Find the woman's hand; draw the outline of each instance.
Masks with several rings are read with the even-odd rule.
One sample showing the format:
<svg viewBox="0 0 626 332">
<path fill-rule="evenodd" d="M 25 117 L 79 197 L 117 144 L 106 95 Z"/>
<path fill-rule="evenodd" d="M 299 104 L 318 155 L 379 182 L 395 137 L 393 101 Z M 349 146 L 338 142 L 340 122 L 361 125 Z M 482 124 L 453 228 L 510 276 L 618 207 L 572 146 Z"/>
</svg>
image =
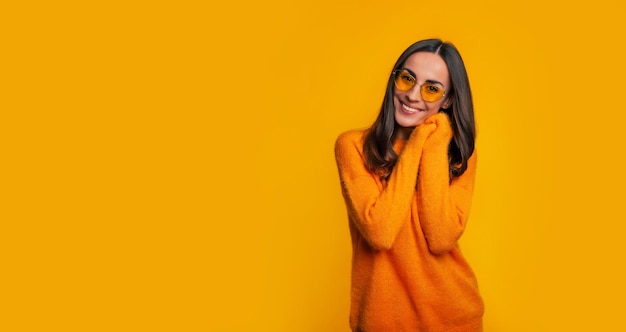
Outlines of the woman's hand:
<svg viewBox="0 0 626 332">
<path fill-rule="evenodd" d="M 424 121 L 423 125 L 436 126 L 432 133 L 429 137 L 425 144 L 424 149 L 425 153 L 428 150 L 445 148 L 446 152 L 449 144 L 453 136 L 453 132 L 449 118 L 447 114 L 443 112 L 440 112 L 431 116 Z"/>
</svg>

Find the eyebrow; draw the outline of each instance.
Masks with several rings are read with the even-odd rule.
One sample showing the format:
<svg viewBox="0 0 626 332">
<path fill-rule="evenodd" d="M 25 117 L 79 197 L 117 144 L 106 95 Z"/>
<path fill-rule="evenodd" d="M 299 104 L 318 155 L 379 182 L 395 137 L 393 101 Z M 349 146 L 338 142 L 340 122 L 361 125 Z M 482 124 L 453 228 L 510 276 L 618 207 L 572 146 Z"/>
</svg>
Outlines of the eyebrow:
<svg viewBox="0 0 626 332">
<path fill-rule="evenodd" d="M 434 84 L 438 84 L 442 86 L 442 87 L 446 87 L 441 82 L 434 80 L 427 80 L 424 82 Z M 411 70 L 405 67 L 403 67 L 402 70 L 406 70 L 408 72 L 415 78 L 417 78 L 417 75 Z"/>
</svg>

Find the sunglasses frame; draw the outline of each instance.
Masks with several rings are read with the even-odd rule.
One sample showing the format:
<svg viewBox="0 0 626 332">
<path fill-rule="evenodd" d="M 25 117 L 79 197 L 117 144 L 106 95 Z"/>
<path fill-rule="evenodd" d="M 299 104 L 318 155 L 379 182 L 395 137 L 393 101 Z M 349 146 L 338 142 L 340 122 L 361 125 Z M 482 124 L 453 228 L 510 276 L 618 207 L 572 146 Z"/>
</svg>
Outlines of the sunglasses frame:
<svg viewBox="0 0 626 332">
<path fill-rule="evenodd" d="M 394 84 L 395 87 L 402 91 L 409 91 L 414 88 L 417 84 L 417 79 L 408 70 L 404 69 L 395 69 L 392 73 Z M 397 73 L 403 72 L 407 74 L 415 80 L 415 83 L 408 89 L 403 89 L 398 86 L 397 79 Z M 431 101 L 427 100 L 424 96 L 423 85 L 427 84 L 430 86 L 435 86 L 439 87 L 438 84 L 431 82 L 427 81 L 419 85 L 420 96 L 427 102 L 436 102 L 440 100 L 446 96 L 446 92 L 444 88 L 440 87 L 443 93 L 440 97 L 436 99 Z"/>
</svg>

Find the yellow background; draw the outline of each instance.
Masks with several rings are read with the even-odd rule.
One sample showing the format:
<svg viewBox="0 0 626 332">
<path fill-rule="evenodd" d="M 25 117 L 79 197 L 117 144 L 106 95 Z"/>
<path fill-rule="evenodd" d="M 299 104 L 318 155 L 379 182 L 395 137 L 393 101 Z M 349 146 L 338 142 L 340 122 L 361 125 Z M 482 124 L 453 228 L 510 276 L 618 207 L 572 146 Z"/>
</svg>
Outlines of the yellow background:
<svg viewBox="0 0 626 332">
<path fill-rule="evenodd" d="M 348 331 L 350 247 L 348 229 L 333 156 L 334 139 L 341 131 L 370 125 L 378 112 L 388 73 L 400 52 L 417 39 L 437 37 L 452 41 L 464 56 L 474 94 L 480 156 L 475 200 L 468 228 L 460 244 L 476 273 L 486 305 L 485 330 L 490 332 L 541 331 L 614 331 L 626 329 L 623 317 L 625 292 L 624 273 L 623 153 L 624 5 L 618 0 L 550 4 L 546 1 L 300 1 L 271 0 L 210 3 L 197 1 L 111 2 L 23 2 L 19 5 L 2 4 L 0 14 L 2 45 L 0 108 L 1 183 L 0 222 L 0 331 Z"/>
</svg>

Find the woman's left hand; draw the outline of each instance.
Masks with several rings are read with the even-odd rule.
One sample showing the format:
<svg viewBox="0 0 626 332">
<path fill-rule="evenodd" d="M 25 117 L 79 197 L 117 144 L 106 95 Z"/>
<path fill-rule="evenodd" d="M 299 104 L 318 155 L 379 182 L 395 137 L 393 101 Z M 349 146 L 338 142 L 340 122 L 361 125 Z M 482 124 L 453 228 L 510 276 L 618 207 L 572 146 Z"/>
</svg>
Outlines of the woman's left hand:
<svg viewBox="0 0 626 332">
<path fill-rule="evenodd" d="M 446 154 L 449 143 L 453 136 L 453 132 L 449 118 L 447 114 L 443 112 L 439 112 L 431 116 L 424 121 L 424 124 L 428 124 L 432 123 L 436 125 L 436 128 L 431 134 L 426 141 L 424 147 L 424 152 L 429 152 L 434 149 L 441 149 L 445 148 Z"/>
</svg>

